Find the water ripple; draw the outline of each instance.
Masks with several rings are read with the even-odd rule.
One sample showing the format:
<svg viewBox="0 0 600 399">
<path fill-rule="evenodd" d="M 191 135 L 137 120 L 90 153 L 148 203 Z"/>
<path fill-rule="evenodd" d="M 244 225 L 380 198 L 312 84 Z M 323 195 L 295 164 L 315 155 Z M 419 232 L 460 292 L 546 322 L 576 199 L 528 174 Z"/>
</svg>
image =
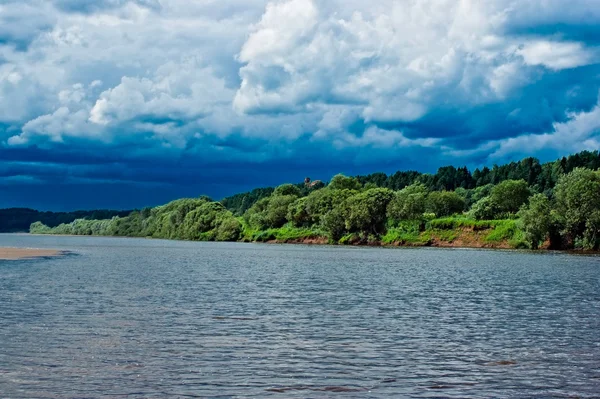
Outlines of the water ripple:
<svg viewBox="0 0 600 399">
<path fill-rule="evenodd" d="M 1 235 L 0 245 L 65 249 L 78 255 L 61 258 L 0 262 L 0 398 L 153 398 L 176 397 L 252 398 L 256 397 L 457 398 L 505 397 L 522 398 L 598 398 L 600 392 L 600 258 L 556 254 L 428 249 L 377 249 L 197 243 L 74 237 L 37 237 Z"/>
</svg>

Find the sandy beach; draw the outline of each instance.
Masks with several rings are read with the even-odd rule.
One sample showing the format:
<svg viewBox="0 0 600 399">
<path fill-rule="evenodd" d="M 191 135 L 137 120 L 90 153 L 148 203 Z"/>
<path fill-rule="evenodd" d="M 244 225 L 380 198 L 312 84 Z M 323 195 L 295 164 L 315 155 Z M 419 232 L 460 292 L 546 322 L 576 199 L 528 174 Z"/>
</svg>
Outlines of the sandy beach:
<svg viewBox="0 0 600 399">
<path fill-rule="evenodd" d="M 16 248 L 0 248 L 0 260 L 15 260 L 32 258 L 53 256 L 57 256 L 61 255 L 61 251 L 45 249 Z"/>
</svg>

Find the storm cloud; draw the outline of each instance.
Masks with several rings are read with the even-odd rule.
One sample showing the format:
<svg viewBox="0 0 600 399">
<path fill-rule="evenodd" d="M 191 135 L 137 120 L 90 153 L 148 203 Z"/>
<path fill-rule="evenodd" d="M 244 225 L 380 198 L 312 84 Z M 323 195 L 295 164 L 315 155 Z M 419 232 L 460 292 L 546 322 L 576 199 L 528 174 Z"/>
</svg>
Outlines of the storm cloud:
<svg viewBox="0 0 600 399">
<path fill-rule="evenodd" d="M 600 12 L 594 0 L 583 0 L 572 4 L 557 0 L 380 0 L 372 2 L 353 0 L 200 0 L 0 1 L 0 176 L 5 195 L 0 205 L 45 205 L 30 193 L 77 192 L 76 198 L 56 195 L 45 204 L 50 208 L 96 207 L 99 190 L 107 207 L 149 206 L 178 196 L 208 194 L 217 197 L 253 187 L 302 180 L 306 175 L 327 180 L 335 172 L 360 173 L 406 169 L 433 171 L 444 164 L 482 166 L 536 155 L 545 160 L 584 149 L 598 149 L 600 130 Z M 137 187 L 140 195 L 127 195 Z"/>
</svg>

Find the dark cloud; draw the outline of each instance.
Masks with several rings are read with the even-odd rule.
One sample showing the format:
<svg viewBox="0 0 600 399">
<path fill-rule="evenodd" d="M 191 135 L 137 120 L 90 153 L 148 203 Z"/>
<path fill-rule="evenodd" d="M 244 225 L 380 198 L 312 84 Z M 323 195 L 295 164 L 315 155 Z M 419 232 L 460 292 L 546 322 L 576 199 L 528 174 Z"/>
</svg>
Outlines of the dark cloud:
<svg viewBox="0 0 600 399">
<path fill-rule="evenodd" d="M 477 166 L 534 155 L 546 160 L 577 150 L 600 147 L 600 29 L 600 13 L 592 0 L 570 4 L 557 0 L 457 2 L 382 0 L 371 4 L 356 0 L 243 0 L 220 1 L 154 0 L 25 0 L 1 2 L 0 25 L 0 184 L 3 190 L 0 206 L 17 205 L 67 209 L 97 207 L 127 208 L 157 204 L 182 196 L 207 194 L 217 198 L 250 188 L 304 180 L 304 176 L 326 180 L 338 172 L 357 174 L 408 169 L 432 172 L 446 164 Z"/>
</svg>

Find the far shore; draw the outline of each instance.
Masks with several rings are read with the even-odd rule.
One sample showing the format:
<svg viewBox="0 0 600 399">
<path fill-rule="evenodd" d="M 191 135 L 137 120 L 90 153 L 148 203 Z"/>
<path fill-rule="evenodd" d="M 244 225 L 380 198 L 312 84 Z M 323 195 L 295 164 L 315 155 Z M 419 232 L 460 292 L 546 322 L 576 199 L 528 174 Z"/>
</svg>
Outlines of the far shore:
<svg viewBox="0 0 600 399">
<path fill-rule="evenodd" d="M 0 260 L 14 260 L 29 259 L 45 257 L 54 257 L 62 255 L 64 252 L 56 250 L 46 249 L 19 248 L 18 248 L 0 248 Z"/>
</svg>

